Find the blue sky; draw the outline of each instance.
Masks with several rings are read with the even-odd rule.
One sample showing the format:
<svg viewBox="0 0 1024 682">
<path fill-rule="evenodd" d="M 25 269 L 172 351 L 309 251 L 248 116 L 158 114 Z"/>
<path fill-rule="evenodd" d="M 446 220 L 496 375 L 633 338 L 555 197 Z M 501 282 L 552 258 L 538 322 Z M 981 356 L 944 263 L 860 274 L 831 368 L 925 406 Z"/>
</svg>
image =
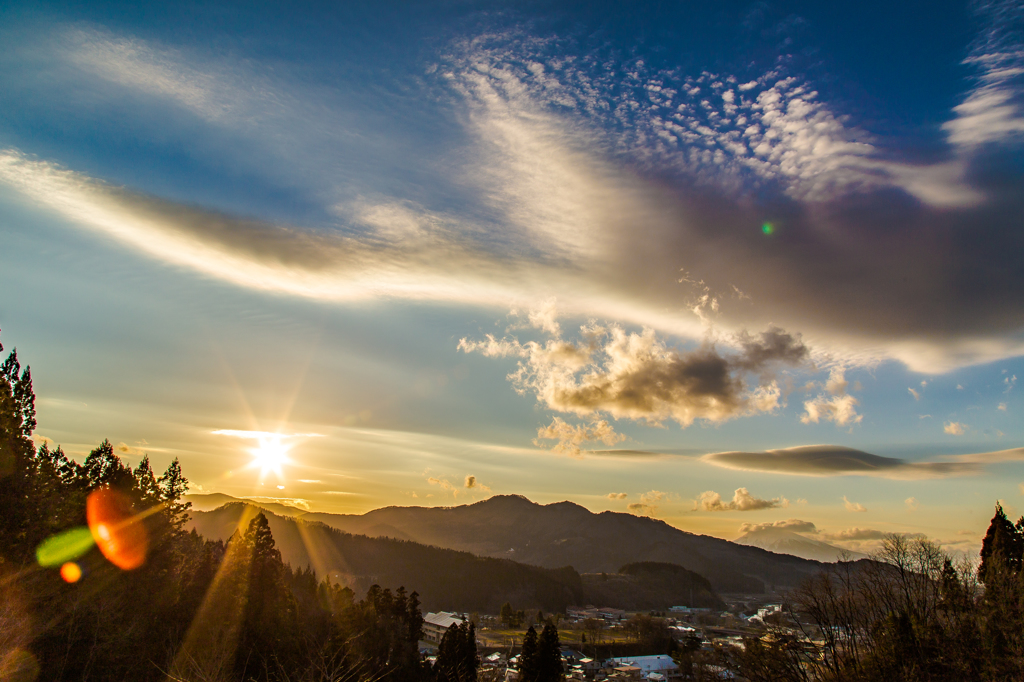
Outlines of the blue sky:
<svg viewBox="0 0 1024 682">
<path fill-rule="evenodd" d="M 685 529 L 735 538 L 739 525 L 811 520 L 822 538 L 864 550 L 881 531 L 924 532 L 952 549 L 974 549 L 996 500 L 1024 512 L 1024 441 L 1016 376 L 1023 376 L 1021 227 L 1024 47 L 1019 3 L 727 3 L 720 6 L 438 2 L 343 6 L 8 4 L 0 18 L 0 320 L 4 342 L 33 366 L 40 413 L 39 433 L 79 457 L 106 436 L 133 462 L 147 452 L 158 464 L 178 456 L 198 489 L 293 500 L 319 510 L 359 512 L 389 504 L 454 504 L 505 492 L 656 516 Z M 268 449 L 289 454 L 279 466 L 251 466 Z"/>
</svg>

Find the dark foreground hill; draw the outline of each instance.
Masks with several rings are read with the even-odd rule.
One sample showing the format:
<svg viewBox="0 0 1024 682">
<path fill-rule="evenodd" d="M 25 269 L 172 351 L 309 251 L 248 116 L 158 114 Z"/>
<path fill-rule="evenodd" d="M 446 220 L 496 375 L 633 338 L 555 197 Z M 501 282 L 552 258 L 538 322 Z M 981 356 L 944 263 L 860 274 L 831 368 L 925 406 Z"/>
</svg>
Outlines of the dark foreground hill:
<svg viewBox="0 0 1024 682">
<path fill-rule="evenodd" d="M 566 606 L 586 603 L 580 575 L 570 567 L 551 569 L 525 565 L 506 559 L 483 558 L 464 552 L 427 546 L 408 541 L 348 534 L 318 523 L 280 516 L 264 510 L 276 544 L 286 562 L 297 568 L 312 566 L 319 576 L 329 576 L 334 582 L 346 584 L 361 596 L 373 584 L 394 589 L 401 586 L 418 591 L 425 610 L 453 610 L 465 612 L 497 613 L 506 601 L 523 608 L 562 612 Z M 258 508 L 240 503 L 233 503 L 209 512 L 195 512 L 189 525 L 206 538 L 225 541 L 259 512 Z"/>
<path fill-rule="evenodd" d="M 714 591 L 710 583 L 706 578 L 675 564 L 652 562 L 641 562 L 624 566 L 615 574 L 603 573 L 582 575 L 584 587 L 589 603 L 636 611 L 655 610 L 664 610 L 673 605 L 682 605 L 718 609 L 724 609 L 726 605 Z"/>
<path fill-rule="evenodd" d="M 597 514 L 569 501 L 540 506 L 521 496 L 498 496 L 473 504 L 447 508 L 387 507 L 359 515 L 309 513 L 300 517 L 352 533 L 405 539 L 446 548 L 467 551 L 480 556 L 513 559 L 518 562 L 549 568 L 571 566 L 581 573 L 614 573 L 625 564 L 647 561 L 673 563 L 707 577 L 719 592 L 759 592 L 768 588 L 790 588 L 822 567 L 818 562 L 741 545 L 721 539 L 685 532 L 655 519 L 608 511 Z"/>
</svg>

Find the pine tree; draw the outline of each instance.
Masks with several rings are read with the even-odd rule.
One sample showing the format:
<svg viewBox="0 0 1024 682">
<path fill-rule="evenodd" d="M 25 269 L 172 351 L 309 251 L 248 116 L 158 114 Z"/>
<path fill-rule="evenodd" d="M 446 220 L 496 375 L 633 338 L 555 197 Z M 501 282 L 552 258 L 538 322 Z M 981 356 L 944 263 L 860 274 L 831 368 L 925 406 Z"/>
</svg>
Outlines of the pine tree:
<svg viewBox="0 0 1024 682">
<path fill-rule="evenodd" d="M 0 496 L 0 535 L 5 541 L 3 553 L 12 558 L 28 557 L 33 539 L 28 537 L 35 513 L 31 499 L 34 477 L 33 460 L 35 449 L 30 437 L 36 425 L 34 404 L 35 400 L 30 371 L 27 367 L 19 376 L 20 365 L 15 348 L 0 366 L 0 487 L 4 491 Z"/>
<path fill-rule="evenodd" d="M 141 505 L 144 510 L 161 502 L 161 492 L 154 473 L 152 469 L 148 455 L 145 455 L 134 471 L 135 485 L 139 492 Z"/>
<path fill-rule="evenodd" d="M 408 626 L 408 637 L 411 642 L 416 643 L 423 637 L 422 626 L 424 622 L 420 608 L 419 594 L 414 590 L 409 597 L 407 614 Z"/>
<path fill-rule="evenodd" d="M 165 472 L 157 481 L 160 493 L 160 499 L 166 506 L 168 518 L 173 528 L 180 530 L 184 524 L 188 522 L 192 502 L 182 502 L 181 497 L 189 490 L 189 483 L 182 473 L 178 458 L 175 458 L 168 467 Z"/>
<path fill-rule="evenodd" d="M 538 669 L 537 682 L 558 682 L 564 679 L 560 649 L 559 635 L 556 627 L 551 621 L 544 626 L 538 641 L 537 654 Z"/>
<path fill-rule="evenodd" d="M 984 538 L 981 551 L 981 563 L 978 570 L 979 579 L 986 583 L 993 581 L 995 571 L 1005 570 L 1014 574 L 1020 572 L 1024 550 L 1024 540 L 1020 528 L 1014 526 L 1006 516 L 1001 506 L 997 503 L 994 515 Z"/>
<path fill-rule="evenodd" d="M 109 440 L 105 439 L 99 446 L 91 451 L 83 464 L 83 474 L 86 486 L 90 490 L 105 486 L 125 488 L 131 488 L 134 481 L 131 469 L 117 457 Z"/>
<path fill-rule="evenodd" d="M 462 677 L 460 682 L 477 682 L 477 670 L 479 666 L 479 658 L 477 652 L 475 630 L 475 626 L 471 621 L 468 625 L 464 622 L 459 628 L 465 628 L 465 632 L 462 643 Z"/>
<path fill-rule="evenodd" d="M 524 637 L 518 666 L 519 670 L 519 679 L 523 682 L 538 682 L 539 671 L 538 650 L 538 637 L 536 631 L 533 626 L 530 626 L 527 631 Z"/>
</svg>

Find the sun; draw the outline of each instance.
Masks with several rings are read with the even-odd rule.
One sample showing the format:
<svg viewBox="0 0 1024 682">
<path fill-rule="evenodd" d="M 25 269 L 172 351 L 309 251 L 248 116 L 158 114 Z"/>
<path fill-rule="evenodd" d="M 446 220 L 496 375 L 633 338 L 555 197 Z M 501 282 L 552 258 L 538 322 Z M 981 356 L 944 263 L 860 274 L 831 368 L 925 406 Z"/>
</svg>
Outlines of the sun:
<svg viewBox="0 0 1024 682">
<path fill-rule="evenodd" d="M 260 468 L 262 480 L 268 472 L 274 472 L 279 479 L 283 477 L 282 466 L 290 462 L 288 455 L 291 445 L 284 443 L 281 438 L 260 438 L 258 446 L 249 450 L 254 458 L 252 465 Z"/>
</svg>

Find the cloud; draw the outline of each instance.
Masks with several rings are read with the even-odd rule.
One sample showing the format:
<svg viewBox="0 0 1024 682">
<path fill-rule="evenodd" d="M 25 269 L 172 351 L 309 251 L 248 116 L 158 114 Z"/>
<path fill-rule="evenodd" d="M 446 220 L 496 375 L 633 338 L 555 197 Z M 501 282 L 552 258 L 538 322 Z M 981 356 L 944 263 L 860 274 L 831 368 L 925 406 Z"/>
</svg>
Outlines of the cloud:
<svg viewBox="0 0 1024 682">
<path fill-rule="evenodd" d="M 668 493 L 655 490 L 651 490 L 640 495 L 640 502 L 636 503 L 631 503 L 627 505 L 627 510 L 632 513 L 642 516 L 655 516 L 658 510 L 658 503 L 667 497 Z"/>
<path fill-rule="evenodd" d="M 912 388 L 908 388 L 909 393 L 914 397 L 915 401 L 919 401 L 920 399 L 920 393 L 914 389 Z"/>
<path fill-rule="evenodd" d="M 863 416 L 856 413 L 856 407 L 860 402 L 852 395 L 845 395 L 828 398 L 821 397 L 804 402 L 805 414 L 800 418 L 803 423 L 817 423 L 821 420 L 831 421 L 840 426 L 861 423 Z"/>
<path fill-rule="evenodd" d="M 1017 381 L 1016 374 L 1005 378 L 1003 383 L 1006 387 L 1005 393 L 1009 393 L 1014 387 Z"/>
<path fill-rule="evenodd" d="M 141 448 L 127 445 L 126 443 L 120 442 L 116 448 L 117 452 L 124 455 L 143 455 L 147 453 Z"/>
<path fill-rule="evenodd" d="M 825 390 L 832 395 L 845 395 L 849 384 L 845 377 L 845 368 L 841 367 L 835 367 L 830 370 L 830 376 L 825 386 Z"/>
<path fill-rule="evenodd" d="M 131 246 L 147 256 L 247 288 L 332 301 L 402 298 L 494 307 L 515 303 L 539 311 L 554 293 L 566 315 L 595 316 L 700 340 L 701 322 L 679 304 L 678 269 L 682 267 L 714 291 L 757 291 L 755 305 L 721 307 L 716 328 L 734 334 L 772 322 L 814 340 L 814 348 L 862 366 L 894 357 L 916 370 L 937 371 L 1022 354 L 1018 322 L 1024 309 L 1024 267 L 1015 256 L 1023 192 L 1020 172 L 993 162 L 993 154 L 1015 155 L 1021 132 L 1019 46 L 994 18 L 968 61 L 980 74 L 947 123 L 948 152 L 941 163 L 895 162 L 905 151 L 857 126 L 856 112 L 840 111 L 788 59 L 755 76 L 662 70 L 609 46 L 578 54 L 572 40 L 512 29 L 456 39 L 438 55 L 414 100 L 419 108 L 437 102 L 466 146 L 458 152 L 460 173 L 438 160 L 434 145 L 403 145 L 402 168 L 421 180 L 402 182 L 385 161 L 396 142 L 359 117 L 399 125 L 406 115 L 380 116 L 392 101 L 359 103 L 323 95 L 334 88 L 302 90 L 299 79 L 255 61 L 212 59 L 207 52 L 77 27 L 54 37 L 41 49 L 18 45 L 36 88 L 90 116 L 106 115 L 93 101 L 118 101 L 117 120 L 144 123 L 154 101 L 175 114 L 159 122 L 161 138 L 210 155 L 202 161 L 264 173 L 258 181 L 292 191 L 300 177 L 304 196 L 323 197 L 320 209 L 339 220 L 323 228 L 275 223 L 142 195 L 9 149 L 0 154 L 0 183 L 73 223 Z M 840 403 L 813 401 L 807 418 L 854 421 L 852 398 Z M 462 205 L 428 206 L 412 199 L 426 195 L 474 197 Z M 971 286 L 949 286 L 949 272 L 973 273 Z M 195 143 L 198 132 L 226 140 L 208 150 Z M 767 220 L 777 228 L 768 236 L 760 228 Z M 935 242 L 936 228 L 950 237 Z"/>
<path fill-rule="evenodd" d="M 850 541 L 879 540 L 883 539 L 890 533 L 874 529 L 856 527 L 833 533 L 829 533 L 824 535 L 827 539 L 835 541 Z"/>
<path fill-rule="evenodd" d="M 605 496 L 610 500 L 623 500 L 627 498 L 628 494 L 624 492 L 615 493 L 609 493 Z"/>
<path fill-rule="evenodd" d="M 1007 411 L 1007 404 L 1004 402 L 998 403 L 997 410 L 1002 411 Z"/>
<path fill-rule="evenodd" d="M 491 488 L 478 481 L 475 475 L 466 475 L 464 483 L 464 487 L 467 489 L 471 489 L 486 493 L 491 492 Z"/>
<path fill-rule="evenodd" d="M 845 475 L 862 475 L 896 479 L 922 479 L 977 474 L 987 465 L 1005 461 L 1024 461 L 1024 447 L 992 452 L 945 456 L 938 461 L 913 461 L 876 455 L 847 447 L 831 445 L 811 445 L 757 452 L 723 452 L 704 455 L 701 459 L 707 463 L 731 469 L 816 476 Z"/>
<path fill-rule="evenodd" d="M 580 447 L 586 443 L 599 441 L 612 446 L 627 439 L 624 435 L 616 433 L 606 420 L 596 420 L 589 424 L 580 424 L 574 425 L 568 424 L 558 417 L 554 417 L 551 423 L 547 426 L 538 428 L 537 435 L 533 442 L 539 447 L 544 447 L 540 441 L 547 440 L 557 440 L 556 444 L 551 448 L 553 452 L 565 454 L 576 457 L 581 457 L 586 451 Z"/>
<path fill-rule="evenodd" d="M 590 417 L 601 412 L 654 425 L 671 418 L 685 428 L 698 419 L 717 423 L 740 415 L 774 411 L 780 406 L 781 391 L 770 375 L 777 366 L 798 364 L 806 360 L 810 353 L 799 337 L 773 327 L 758 335 L 740 334 L 732 339 L 739 352 L 724 354 L 708 342 L 692 352 L 667 347 L 650 328 L 633 334 L 614 324 L 606 327 L 591 323 L 580 327 L 580 340 L 573 342 L 557 338 L 541 343 L 533 341 L 521 344 L 517 339 L 474 341 L 462 339 L 457 347 L 465 352 L 480 352 L 486 356 L 519 355 L 518 370 L 509 375 L 515 389 L 522 394 L 532 393 L 549 409 Z M 542 438 L 576 437 L 561 423 L 552 422 L 553 433 Z M 746 375 L 756 374 L 757 384 L 748 390 Z"/>
<path fill-rule="evenodd" d="M 244 439 L 253 439 L 257 440 L 270 439 L 278 440 L 282 439 L 303 438 L 314 438 L 323 437 L 323 434 L 313 433 L 280 433 L 263 431 L 220 429 L 211 432 L 211 434 Z"/>
<path fill-rule="evenodd" d="M 849 501 L 846 496 L 843 496 L 844 506 L 848 511 L 859 512 L 865 512 L 868 510 L 862 504 Z"/>
<path fill-rule="evenodd" d="M 755 532 L 770 529 L 780 529 L 798 533 L 817 533 L 818 531 L 813 522 L 796 519 L 780 520 L 781 521 L 752 524 L 754 523 L 742 523 L 738 531 L 742 533 Z"/>
<path fill-rule="evenodd" d="M 725 511 L 752 511 L 782 507 L 787 507 L 789 503 L 784 497 L 769 499 L 762 499 L 752 496 L 747 489 L 742 487 L 735 490 L 732 501 L 723 501 L 720 494 L 713 491 L 706 491 L 700 494 L 694 504 L 694 511 L 699 510 L 712 512 Z"/>
<path fill-rule="evenodd" d="M 919 507 L 919 503 L 915 497 L 908 497 L 904 502 L 906 506 L 909 511 L 916 511 Z"/>
<path fill-rule="evenodd" d="M 545 331 L 553 336 L 558 337 L 561 333 L 560 325 L 557 320 L 557 312 L 555 299 L 552 298 L 547 301 L 538 309 L 532 310 L 528 313 L 529 322 L 535 327 Z"/>
<path fill-rule="evenodd" d="M 969 427 L 967 425 L 957 422 L 950 421 L 944 424 L 944 433 L 951 435 L 963 435 Z"/>
<path fill-rule="evenodd" d="M 249 496 L 247 499 L 259 502 L 276 503 L 299 508 L 307 511 L 311 511 L 311 504 L 310 500 L 299 498 L 270 497 L 260 496 Z"/>
<path fill-rule="evenodd" d="M 459 492 L 459 488 L 451 483 L 446 479 L 442 479 L 435 477 L 428 477 L 427 482 L 432 485 L 436 485 L 440 487 L 444 490 L 452 493 L 453 497 L 457 497 Z"/>
</svg>

